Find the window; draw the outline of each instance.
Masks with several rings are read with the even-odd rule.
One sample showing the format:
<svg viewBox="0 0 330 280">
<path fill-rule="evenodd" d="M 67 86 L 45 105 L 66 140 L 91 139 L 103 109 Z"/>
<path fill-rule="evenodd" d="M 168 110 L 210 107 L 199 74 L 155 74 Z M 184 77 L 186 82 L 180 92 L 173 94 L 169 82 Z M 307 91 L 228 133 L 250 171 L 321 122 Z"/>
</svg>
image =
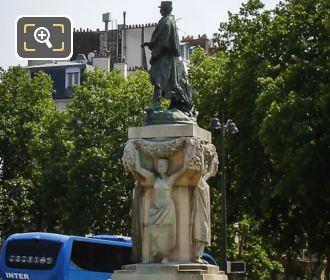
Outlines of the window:
<svg viewBox="0 0 330 280">
<path fill-rule="evenodd" d="M 131 263 L 131 247 L 118 246 L 114 245 L 88 242 L 78 241 L 74 241 L 72 246 L 71 261 L 77 266 L 82 269 L 91 271 L 104 272 L 108 272 L 112 273 L 114 270 L 118 270 L 123 265 Z"/>
<path fill-rule="evenodd" d="M 66 73 L 66 88 L 70 87 L 73 84 L 77 84 L 77 85 L 81 84 L 79 82 L 79 72 L 73 72 L 69 73 Z"/>
<path fill-rule="evenodd" d="M 36 239 L 29 239 L 27 240 L 12 240 L 8 242 L 6 249 L 6 266 L 13 268 L 30 269 L 45 270 L 52 269 L 55 265 L 58 254 L 61 247 L 63 243 L 53 241 Z"/>
</svg>

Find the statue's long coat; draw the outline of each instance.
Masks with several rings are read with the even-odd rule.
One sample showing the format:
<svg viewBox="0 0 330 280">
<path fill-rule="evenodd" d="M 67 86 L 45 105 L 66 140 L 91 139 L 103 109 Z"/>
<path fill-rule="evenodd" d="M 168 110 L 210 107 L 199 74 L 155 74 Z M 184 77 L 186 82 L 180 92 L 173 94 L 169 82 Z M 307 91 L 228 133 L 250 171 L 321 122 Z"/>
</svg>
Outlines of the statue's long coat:
<svg viewBox="0 0 330 280">
<path fill-rule="evenodd" d="M 165 93 L 165 96 L 175 89 L 177 85 L 176 64 L 175 57 L 179 56 L 179 39 L 176 26 L 175 19 L 173 15 L 168 15 L 161 18 L 157 25 L 155 30 L 152 35 L 150 43 L 150 47 L 152 52 L 152 56 L 150 61 L 151 67 L 150 71 L 149 71 L 151 83 L 157 88 L 161 88 Z M 169 95 L 164 97 L 170 97 Z"/>
</svg>

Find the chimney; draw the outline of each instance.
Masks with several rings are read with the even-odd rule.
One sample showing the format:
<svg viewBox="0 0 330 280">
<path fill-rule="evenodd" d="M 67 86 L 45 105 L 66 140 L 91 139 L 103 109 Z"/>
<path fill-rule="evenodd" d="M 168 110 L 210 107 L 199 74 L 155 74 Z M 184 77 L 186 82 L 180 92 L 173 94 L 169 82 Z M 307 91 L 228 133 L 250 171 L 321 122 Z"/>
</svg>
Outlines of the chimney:
<svg viewBox="0 0 330 280">
<path fill-rule="evenodd" d="M 104 13 L 102 16 L 103 21 L 105 24 L 105 31 L 108 31 L 109 27 L 108 25 L 111 20 L 111 14 L 109 13 Z"/>
</svg>

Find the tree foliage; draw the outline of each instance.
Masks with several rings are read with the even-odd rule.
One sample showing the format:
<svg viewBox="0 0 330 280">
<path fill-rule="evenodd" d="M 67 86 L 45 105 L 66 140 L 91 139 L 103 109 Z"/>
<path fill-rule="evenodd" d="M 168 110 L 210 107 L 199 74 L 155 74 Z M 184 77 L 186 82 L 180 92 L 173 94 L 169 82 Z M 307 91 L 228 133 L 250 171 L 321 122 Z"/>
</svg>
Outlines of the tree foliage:
<svg viewBox="0 0 330 280">
<path fill-rule="evenodd" d="M 79 233 L 89 232 L 130 234 L 128 215 L 131 203 L 131 193 L 134 183 L 133 178 L 125 175 L 124 169 L 121 160 L 123 149 L 127 139 L 128 127 L 143 125 L 143 119 L 142 108 L 146 107 L 152 91 L 151 86 L 148 80 L 147 73 L 139 72 L 134 76 L 130 76 L 127 81 L 116 72 L 107 73 L 98 71 L 88 73 L 82 86 L 75 88 L 75 95 L 68 108 L 69 125 L 72 132 L 72 142 L 73 148 L 69 157 L 68 190 L 67 206 L 71 208 L 66 224 L 67 231 Z"/>
<path fill-rule="evenodd" d="M 193 65 L 190 72 L 194 87 L 200 93 L 196 99 L 204 122 L 204 118 L 224 112 L 226 117 L 234 119 L 240 131 L 238 136 L 227 136 L 225 145 L 228 152 L 229 208 L 229 221 L 233 224 L 240 221 L 247 215 L 257 220 L 260 226 L 257 233 L 276 249 L 278 259 L 284 253 L 288 260 L 297 259 L 303 248 L 307 248 L 311 254 L 318 254 L 322 261 L 322 256 L 329 255 L 329 243 L 330 237 L 329 218 L 330 200 L 328 171 L 329 161 L 329 101 L 330 95 L 329 80 L 330 52 L 329 43 L 329 2 L 324 0 L 290 0 L 280 4 L 273 11 L 264 11 L 262 3 L 257 0 L 251 0 L 242 6 L 238 14 L 229 14 L 229 21 L 220 25 L 219 32 L 215 38 L 219 49 L 215 56 L 209 57 L 198 49 L 193 56 Z"/>
<path fill-rule="evenodd" d="M 33 182 L 33 175 L 34 161 L 30 149 L 37 136 L 36 132 L 41 126 L 43 122 L 55 109 L 51 96 L 52 90 L 52 86 L 50 78 L 45 74 L 41 73 L 37 74 L 33 79 L 29 79 L 27 71 L 19 67 L 13 67 L 7 71 L 1 70 L 0 75 L 0 230 L 1 236 L 5 236 L 12 232 L 26 231 L 33 228 L 34 205 L 35 201 L 36 187 Z"/>
<path fill-rule="evenodd" d="M 146 73 L 140 72 L 126 80 L 115 71 L 110 73 L 100 71 L 86 72 L 83 84 L 74 88 L 75 93 L 68 105 L 67 111 L 56 112 L 45 124 L 44 128 L 40 133 L 42 141 L 35 146 L 34 154 L 38 162 L 38 180 L 41 190 L 38 198 L 40 214 L 43 218 L 39 219 L 40 225 L 44 230 L 83 235 L 89 233 L 105 233 L 130 235 L 128 214 L 130 210 L 131 198 L 131 193 L 134 183 L 133 178 L 126 176 L 121 161 L 124 146 L 126 142 L 128 127 L 143 124 L 143 115 L 140 108 L 145 108 L 150 97 L 151 87 Z"/>
<path fill-rule="evenodd" d="M 30 79 L 24 69 L 18 67 L 1 72 L 0 99 L 1 125 L 0 129 L 1 151 L 0 157 L 1 161 L 0 195 L 1 203 L 1 230 L 2 236 L 21 231 L 44 231 L 80 234 L 97 233 L 125 234 L 130 235 L 128 214 L 130 210 L 130 198 L 134 183 L 130 176 L 126 176 L 121 161 L 122 153 L 127 137 L 128 126 L 137 126 L 143 123 L 142 108 L 146 107 L 152 91 L 146 72 L 138 72 L 126 80 L 120 76 L 118 72 L 107 73 L 100 71 L 88 72 L 82 85 L 75 88 L 75 95 L 69 103 L 67 111 L 57 111 L 51 98 L 52 88 L 50 77 L 41 73 Z"/>
</svg>

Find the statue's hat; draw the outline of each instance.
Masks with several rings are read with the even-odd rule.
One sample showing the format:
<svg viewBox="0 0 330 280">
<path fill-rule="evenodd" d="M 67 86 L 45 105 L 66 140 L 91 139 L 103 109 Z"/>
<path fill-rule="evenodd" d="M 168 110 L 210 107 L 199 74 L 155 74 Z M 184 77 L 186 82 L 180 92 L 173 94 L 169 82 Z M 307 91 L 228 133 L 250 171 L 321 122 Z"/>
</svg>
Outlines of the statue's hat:
<svg viewBox="0 0 330 280">
<path fill-rule="evenodd" d="M 161 6 L 160 4 L 159 8 L 163 7 L 164 8 L 172 8 L 172 1 L 161 1 Z"/>
</svg>

